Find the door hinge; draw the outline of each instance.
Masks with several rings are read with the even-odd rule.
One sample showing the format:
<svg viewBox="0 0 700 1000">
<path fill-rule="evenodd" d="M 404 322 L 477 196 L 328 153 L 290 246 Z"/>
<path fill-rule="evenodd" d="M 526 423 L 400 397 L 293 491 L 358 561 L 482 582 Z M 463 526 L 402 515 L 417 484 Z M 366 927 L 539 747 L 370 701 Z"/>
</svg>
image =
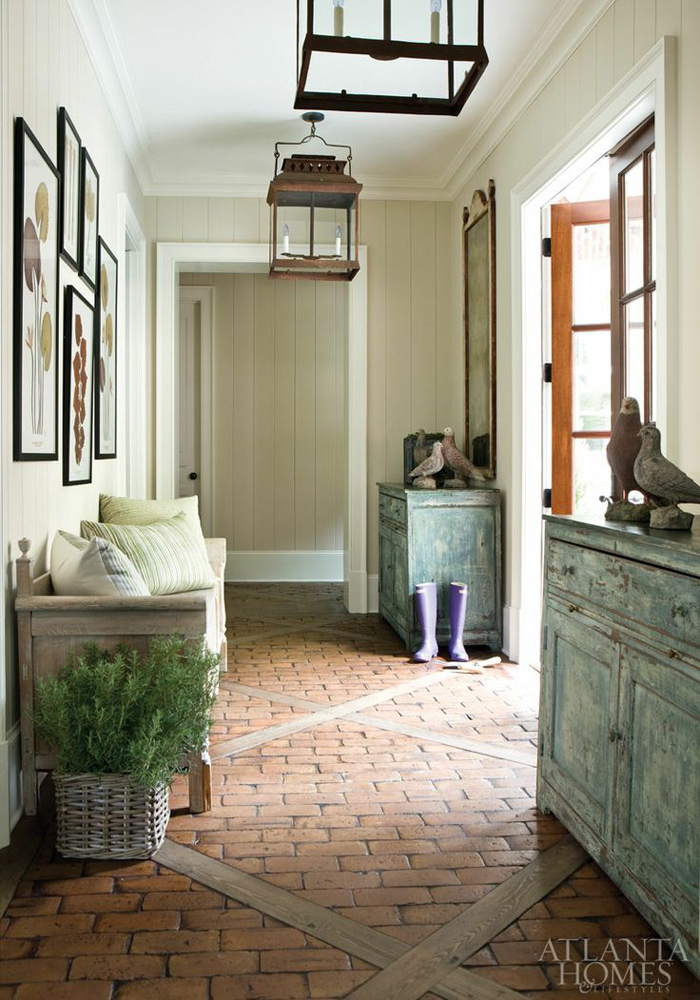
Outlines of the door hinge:
<svg viewBox="0 0 700 1000">
<path fill-rule="evenodd" d="M 552 488 L 547 488 L 543 490 L 543 497 L 542 499 L 543 507 L 547 509 L 551 509 L 552 505 Z"/>
<path fill-rule="evenodd" d="M 543 383 L 552 383 L 552 362 L 546 362 L 543 366 Z"/>
<path fill-rule="evenodd" d="M 543 257 L 551 258 L 552 254 L 552 242 L 551 237 L 544 237 L 541 242 L 541 251 Z"/>
</svg>

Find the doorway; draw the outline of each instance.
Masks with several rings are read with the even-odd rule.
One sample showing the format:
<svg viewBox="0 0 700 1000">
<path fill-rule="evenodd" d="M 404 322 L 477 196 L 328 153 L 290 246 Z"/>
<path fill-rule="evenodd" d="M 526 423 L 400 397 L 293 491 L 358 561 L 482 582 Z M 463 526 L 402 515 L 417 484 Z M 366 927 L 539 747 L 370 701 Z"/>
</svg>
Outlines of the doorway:
<svg viewBox="0 0 700 1000">
<path fill-rule="evenodd" d="M 515 572 L 519 578 L 519 612 L 516 619 L 518 661 L 539 665 L 543 565 L 543 487 L 551 485 L 547 460 L 552 441 L 544 417 L 550 392 L 543 380 L 549 296 L 543 280 L 542 253 L 542 211 L 557 195 L 654 113 L 655 123 L 656 215 L 656 334 L 654 346 L 655 417 L 664 437 L 666 452 L 672 459 L 677 449 L 678 431 L 674 391 L 677 349 L 677 271 L 675 264 L 677 249 L 676 129 L 677 111 L 674 87 L 675 51 L 673 39 L 663 38 L 558 146 L 512 190 L 511 199 L 513 370 L 516 398 L 513 410 L 513 469 L 518 523 Z"/>
<path fill-rule="evenodd" d="M 214 532 L 213 504 L 214 500 L 212 440 L 213 358 L 213 334 L 214 288 L 210 286 L 179 286 L 179 350 L 178 367 L 179 389 L 179 453 L 177 495 L 181 497 L 196 495 L 199 501 L 200 518 L 205 536 L 210 538 Z"/>
<path fill-rule="evenodd" d="M 180 473 L 179 429 L 179 336 L 179 275 L 184 272 L 261 275 L 268 272 L 268 247 L 264 244 L 206 244 L 162 243 L 157 245 L 156 334 L 156 496 L 162 499 L 175 496 Z M 355 280 L 349 283 L 346 304 L 348 333 L 345 346 L 344 422 L 345 438 L 341 467 L 343 519 L 341 569 L 335 578 L 342 575 L 345 607 L 352 613 L 367 613 L 367 413 L 367 247 L 359 247 L 360 270 Z M 274 456 L 271 456 L 270 477 L 274 477 Z"/>
</svg>

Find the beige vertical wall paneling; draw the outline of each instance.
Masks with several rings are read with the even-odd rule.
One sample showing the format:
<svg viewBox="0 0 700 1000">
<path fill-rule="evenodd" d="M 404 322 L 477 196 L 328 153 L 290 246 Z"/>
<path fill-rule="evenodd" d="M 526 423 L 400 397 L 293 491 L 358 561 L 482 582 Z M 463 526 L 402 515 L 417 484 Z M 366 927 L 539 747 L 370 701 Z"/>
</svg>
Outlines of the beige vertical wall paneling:
<svg viewBox="0 0 700 1000">
<path fill-rule="evenodd" d="M 254 549 L 275 550 L 274 514 L 275 496 L 272 484 L 275 473 L 274 463 L 275 447 L 275 411 L 276 401 L 273 389 L 275 368 L 275 307 L 274 288 L 266 275 L 254 275 L 254 282 L 254 409 L 254 434 L 252 442 L 252 472 L 254 483 Z M 234 492 L 236 488 L 236 476 L 234 472 Z M 234 327 L 233 334 L 235 339 L 236 331 Z"/>
<path fill-rule="evenodd" d="M 361 213 L 361 241 L 368 249 L 368 573 L 377 573 L 377 482 L 402 477 L 402 439 L 421 422 L 436 430 L 450 422 L 462 433 L 462 347 L 454 334 L 459 325 L 453 310 L 462 308 L 456 289 L 460 277 L 453 267 L 452 217 L 450 203 L 363 201 Z M 265 428 L 264 396 L 273 393 L 274 464 L 264 501 L 269 508 L 273 497 L 274 550 L 342 549 L 342 524 L 336 512 L 343 510 L 345 473 L 343 444 L 333 454 L 332 486 L 327 485 L 328 459 L 301 450 L 300 435 L 307 435 L 331 402 L 337 441 L 344 425 L 345 359 L 348 289 L 340 285 L 312 297 L 305 283 L 274 282 L 274 370 L 261 382 L 251 359 L 262 360 L 251 345 L 231 344 L 235 370 L 228 391 L 233 400 L 242 370 L 250 373 L 244 402 L 237 402 L 233 421 L 236 455 L 243 454 L 238 434 L 253 406 L 257 419 Z M 156 224 L 148 229 L 158 241 L 267 242 L 269 210 L 264 199 L 206 198 L 206 234 L 204 230 L 204 198 L 159 197 L 146 199 Z M 270 532 L 256 523 L 252 514 L 262 490 L 262 472 L 256 475 L 257 493 L 245 491 L 241 498 L 230 481 L 225 488 L 217 479 L 215 505 L 236 550 L 260 549 Z M 330 345 L 319 342 L 316 316 L 324 311 L 335 312 L 334 376 L 329 383 L 321 373 L 330 361 Z M 208 283 L 209 275 L 182 276 L 182 282 Z M 228 282 L 227 275 L 213 276 L 218 301 L 219 281 Z M 216 370 L 216 386 L 223 392 L 223 375 Z"/>
<path fill-rule="evenodd" d="M 125 191 L 138 218 L 143 222 L 144 201 L 67 0 L 4 0 L 2 13 L 8 30 L 7 99 L 10 116 L 24 117 L 53 162 L 57 156 L 57 109 L 65 104 L 100 172 L 100 233 L 114 250 L 118 249 L 117 216 L 117 195 Z M 2 220 L 3 260 L 9 263 L 2 272 L 2 328 L 4 332 L 1 357 L 3 392 L 2 431 L 3 435 L 6 543 L 5 560 L 12 560 L 17 554 L 16 541 L 23 536 L 30 537 L 37 571 L 44 571 L 52 537 L 58 527 L 78 532 L 81 519 L 96 517 L 99 492 L 120 492 L 125 486 L 124 441 L 120 445 L 118 459 L 94 462 L 92 485 L 62 487 L 61 441 L 63 289 L 69 283 L 91 298 L 92 294 L 69 264 L 60 262 L 57 334 L 57 357 L 59 361 L 59 461 L 12 463 L 12 330 L 13 251 L 12 212 L 8 210 Z M 6 644 L 3 660 L 6 673 L 6 727 L 11 727 L 18 719 L 16 662 L 12 638 L 14 570 L 6 564 L 5 571 L 9 586 L 5 610 Z M 14 182 L 11 156 L 4 180 L 3 203 L 12 209 Z M 126 373 L 122 363 L 118 375 L 124 400 Z M 11 786 L 17 788 L 16 760 L 12 761 Z M 120 338 L 128 336 L 122 316 L 118 317 Z M 2 139 L 12 149 L 11 126 Z M 13 795 L 12 810 L 18 807 L 17 797 Z"/>
<path fill-rule="evenodd" d="M 614 75 L 616 84 L 634 65 L 634 34 L 635 0 L 616 0 L 614 7 Z"/>
<path fill-rule="evenodd" d="M 254 432 L 255 428 L 254 335 L 255 311 L 254 275 L 238 275 L 234 284 L 233 305 L 233 368 L 231 375 L 233 406 L 233 444 L 231 450 L 233 466 L 234 512 L 233 534 L 227 540 L 233 549 L 249 551 L 255 549 L 254 512 Z M 220 460 L 226 461 L 226 450 Z M 219 464 L 216 457 L 214 465 Z"/>
</svg>

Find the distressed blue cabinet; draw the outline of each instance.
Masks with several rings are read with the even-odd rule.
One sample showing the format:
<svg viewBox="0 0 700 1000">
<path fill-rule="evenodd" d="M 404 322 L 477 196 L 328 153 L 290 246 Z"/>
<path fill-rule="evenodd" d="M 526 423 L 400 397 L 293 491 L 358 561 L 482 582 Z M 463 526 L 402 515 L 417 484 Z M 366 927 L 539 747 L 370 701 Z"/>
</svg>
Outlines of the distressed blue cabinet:
<svg viewBox="0 0 700 1000">
<path fill-rule="evenodd" d="M 438 642 L 445 643 L 450 637 L 448 588 L 451 581 L 468 583 L 469 592 L 464 632 L 465 645 L 486 645 L 500 651 L 502 643 L 501 550 L 501 493 L 493 489 L 443 489 L 428 491 L 392 484 L 379 484 L 379 612 L 403 638 L 410 651 L 420 646 L 421 632 L 413 597 L 415 584 L 435 581 L 438 585 Z"/>
<path fill-rule="evenodd" d="M 690 533 L 654 531 L 642 526 L 585 522 L 569 518 L 547 517 L 538 784 L 538 806 L 557 815 L 662 936 L 681 940 L 691 967 L 699 975 L 698 922 L 700 839 L 700 538 Z"/>
</svg>

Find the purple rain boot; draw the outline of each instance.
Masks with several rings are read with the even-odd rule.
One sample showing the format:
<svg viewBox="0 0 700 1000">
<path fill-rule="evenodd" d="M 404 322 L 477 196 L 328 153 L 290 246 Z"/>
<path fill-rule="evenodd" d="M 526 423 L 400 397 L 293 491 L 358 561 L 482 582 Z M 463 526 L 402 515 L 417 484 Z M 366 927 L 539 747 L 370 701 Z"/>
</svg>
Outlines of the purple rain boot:
<svg viewBox="0 0 700 1000">
<path fill-rule="evenodd" d="M 438 654 L 438 648 L 436 637 L 437 611 L 437 584 L 433 582 L 415 585 L 416 604 L 423 635 L 423 641 L 421 646 L 412 656 L 412 662 L 428 663 Z"/>
<path fill-rule="evenodd" d="M 449 609 L 451 632 L 451 636 L 448 648 L 448 654 L 450 662 L 468 662 L 469 658 L 463 643 L 463 633 L 468 595 L 468 586 L 463 583 L 451 582 L 450 587 Z"/>
</svg>

